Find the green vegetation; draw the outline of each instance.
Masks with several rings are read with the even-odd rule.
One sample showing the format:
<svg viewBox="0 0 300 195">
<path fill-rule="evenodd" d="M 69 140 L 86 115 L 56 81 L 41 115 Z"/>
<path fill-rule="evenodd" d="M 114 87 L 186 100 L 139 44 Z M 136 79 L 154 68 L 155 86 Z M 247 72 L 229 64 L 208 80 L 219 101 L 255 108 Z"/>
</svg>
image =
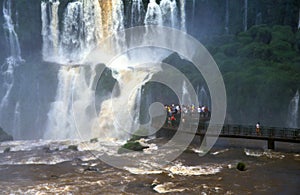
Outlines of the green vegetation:
<svg viewBox="0 0 300 195">
<path fill-rule="evenodd" d="M 245 171 L 246 170 L 246 166 L 245 163 L 241 162 L 239 162 L 236 167 L 239 171 Z"/>
<path fill-rule="evenodd" d="M 136 151 L 144 151 L 142 150 L 149 147 L 147 146 L 143 146 L 137 141 L 133 141 L 129 140 L 128 142 L 127 140 L 127 144 L 126 142 L 120 149 L 119 147 L 118 154 L 120 154 Z"/>
<path fill-rule="evenodd" d="M 90 138 L 90 143 L 94 143 L 98 142 L 98 139 L 96 138 L 92 138 L 91 140 Z"/>
<path fill-rule="evenodd" d="M 135 132 L 132 136 L 124 145 L 119 148 L 118 152 L 119 154 L 131 152 L 136 151 L 144 151 L 142 150 L 149 147 L 147 146 L 142 146 L 138 140 L 142 138 L 147 138 L 148 134 L 148 130 L 146 129 L 140 129 L 136 131 Z"/>
<path fill-rule="evenodd" d="M 76 145 L 71 145 L 67 147 L 69 148 L 68 149 L 75 151 L 78 151 L 78 146 Z"/>
<path fill-rule="evenodd" d="M 231 117 L 241 122 L 245 123 L 250 119 L 264 121 L 264 123 L 273 123 L 273 125 L 281 125 L 286 118 L 287 108 L 290 100 L 298 89 L 300 89 L 300 71 L 299 32 L 293 32 L 290 26 L 282 26 L 276 25 L 272 27 L 264 24 L 259 26 L 254 26 L 246 32 L 240 33 L 231 41 L 225 44 L 217 44 L 208 46 L 222 73 L 226 87 L 228 99 L 228 107 Z M 276 124 L 274 124 L 274 117 L 278 119 Z"/>
</svg>

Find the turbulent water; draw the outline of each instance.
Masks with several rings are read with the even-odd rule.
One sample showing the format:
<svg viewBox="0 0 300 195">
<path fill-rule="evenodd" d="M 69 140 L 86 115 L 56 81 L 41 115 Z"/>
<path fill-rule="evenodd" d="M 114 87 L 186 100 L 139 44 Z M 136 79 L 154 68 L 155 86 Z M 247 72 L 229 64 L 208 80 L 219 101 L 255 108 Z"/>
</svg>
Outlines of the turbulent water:
<svg viewBox="0 0 300 195">
<path fill-rule="evenodd" d="M 175 161 L 162 166 L 151 161 L 143 159 L 141 153 L 137 152 L 124 154 L 116 154 L 122 142 L 88 141 L 73 140 L 57 141 L 50 141 L 40 140 L 4 142 L 0 144 L 0 189 L 3 194 L 34 194 L 38 193 L 77 194 L 138 194 L 142 191 L 147 194 L 164 193 L 168 192 L 174 194 L 181 192 L 185 194 L 275 194 L 297 194 L 299 185 L 300 161 L 299 148 L 294 144 L 277 144 L 278 149 L 283 152 L 274 152 L 263 149 L 266 143 L 262 141 L 245 142 L 241 140 L 220 139 L 212 150 L 205 157 L 199 157 L 196 143 L 192 145 Z M 166 155 L 162 152 L 156 149 L 167 141 L 159 138 L 150 140 L 139 140 L 150 147 L 143 152 L 153 155 L 153 157 Z M 114 168 L 99 159 L 106 155 L 123 162 L 135 160 L 141 166 L 125 166 L 121 169 Z M 241 161 L 246 164 L 246 171 L 241 172 L 236 169 L 236 164 Z"/>
<path fill-rule="evenodd" d="M 29 117 L 34 118 L 31 126 L 24 116 L 33 113 L 25 113 L 19 92 L 15 99 L 10 97 L 16 83 L 15 72 L 23 60 L 11 6 L 12 0 L 3 0 L 4 29 L 9 53 L 1 68 L 3 85 L 1 89 L 3 93 L 0 104 L 0 122 L 10 118 L 11 122 L 9 130 L 17 141 L 0 142 L 0 190 L 2 194 L 136 194 L 144 194 L 164 193 L 176 194 L 181 192 L 185 194 L 294 194 L 298 193 L 299 179 L 300 152 L 297 144 L 276 143 L 277 152 L 266 150 L 266 141 L 252 141 L 220 139 L 209 153 L 203 157 L 197 141 L 172 162 L 158 163 L 159 160 L 176 151 L 176 147 L 160 149 L 168 140 L 162 138 L 144 139 L 139 140 L 140 144 L 149 147 L 141 152 L 119 154 L 118 150 L 133 131 L 140 128 L 139 119 L 143 85 L 153 77 L 151 76 L 160 70 L 161 66 L 146 66 L 155 62 L 159 62 L 168 55 L 170 51 L 147 49 L 118 54 L 128 46 L 126 36 L 123 30 L 127 27 L 143 25 L 161 25 L 186 31 L 185 0 L 176 0 L 147 1 L 133 0 L 128 4 L 121 0 L 80 0 L 70 1 L 62 8 L 65 1 L 55 0 L 41 0 L 41 33 L 43 42 L 41 56 L 44 61 L 59 68 L 46 85 L 34 84 L 39 101 L 31 100 L 29 105 L 37 109 L 37 114 Z M 103 97 L 100 113 L 93 113 L 95 102 L 98 69 L 104 67 L 94 60 L 92 66 L 86 66 L 89 54 L 110 35 L 114 36 L 105 52 L 119 55 L 111 64 L 105 64 L 111 71 L 117 83 L 109 98 Z M 47 109 L 40 109 L 42 102 L 48 104 L 46 128 L 41 128 L 39 115 Z M 187 88 L 187 83 L 183 83 L 181 97 L 186 104 L 192 104 Z M 43 95 L 47 94 L 54 84 L 56 93 L 52 102 L 43 100 Z M 246 164 L 246 171 L 240 172 L 236 170 L 236 164 L 241 161 Z M 21 140 L 26 133 L 34 135 L 42 140 Z M 203 86 L 197 95 L 201 98 L 208 99 Z M 109 163 L 105 163 L 102 159 L 109 159 L 120 166 L 116 168 Z M 30 133 L 21 131 L 25 123 L 32 129 Z M 160 40 L 167 40 L 168 35 L 161 35 Z M 147 32 L 142 36 L 145 40 L 149 39 Z M 5 116 L 9 104 L 11 112 Z M 89 56 L 94 59 L 98 56 Z M 58 84 L 52 81 L 56 79 Z"/>
<path fill-rule="evenodd" d="M 153 0 L 150 1 L 145 11 L 141 0 L 132 1 L 129 22 L 124 14 L 124 4 L 122 0 L 100 2 L 91 0 L 81 0 L 68 3 L 64 11 L 63 19 L 58 17 L 58 11 L 60 4 L 59 0 L 41 1 L 42 36 L 43 34 L 43 60 L 58 63 L 64 65 L 59 69 L 58 80 L 58 84 L 55 101 L 51 105 L 48 116 L 47 128 L 43 138 L 50 139 L 78 138 L 76 125 L 80 126 L 87 123 L 101 123 L 99 124 L 91 125 L 91 129 L 85 131 L 85 137 L 89 138 L 108 134 L 120 138 L 124 138 L 124 135 L 118 135 L 119 129 L 112 118 L 113 115 L 111 107 L 106 100 L 101 107 L 99 119 L 89 118 L 81 115 L 81 119 L 86 118 L 86 121 L 78 122 L 75 125 L 72 107 L 74 103 L 81 110 L 89 109 L 93 102 L 87 102 L 93 98 L 92 86 L 84 81 L 88 79 L 91 80 L 95 79 L 96 71 L 88 71 L 84 78 L 77 75 L 82 70 L 76 66 L 79 64 L 84 65 L 86 56 L 91 52 L 94 47 L 103 44 L 101 41 L 111 35 L 111 48 L 108 47 L 109 52 L 117 53 L 127 48 L 124 29 L 126 24 L 130 23 L 130 26 L 141 25 L 161 25 L 178 28 L 185 24 L 184 5 L 184 1 L 180 1 L 180 14 L 179 14 L 177 2 L 173 0 L 162 0 L 159 5 Z M 121 94 L 135 86 L 139 85 L 141 90 L 141 83 L 145 83 L 151 76 L 152 72 L 149 73 L 149 68 L 137 70 L 134 74 L 139 76 L 131 76 L 132 72 L 125 69 L 131 70 L 137 68 L 131 64 L 137 62 L 141 64 L 148 61 L 158 61 L 170 54 L 159 51 L 157 52 L 149 50 L 137 53 L 132 52 L 126 56 L 123 55 L 117 66 L 112 68 L 108 64 L 107 66 L 119 74 L 114 74 L 122 90 Z M 135 108 L 140 103 L 136 101 L 138 93 L 133 95 L 128 104 L 129 110 Z M 121 97 L 114 100 L 117 105 L 124 105 L 126 103 Z M 78 102 L 87 101 L 83 104 L 76 104 L 73 98 L 75 93 Z M 133 84 L 127 83 L 131 77 Z M 82 93 L 81 90 L 87 90 L 89 93 Z M 105 133 L 112 128 L 111 133 Z M 148 39 L 146 33 L 144 39 Z M 87 89 L 80 87 L 84 85 Z M 63 129 L 63 133 L 58 133 Z"/>
</svg>

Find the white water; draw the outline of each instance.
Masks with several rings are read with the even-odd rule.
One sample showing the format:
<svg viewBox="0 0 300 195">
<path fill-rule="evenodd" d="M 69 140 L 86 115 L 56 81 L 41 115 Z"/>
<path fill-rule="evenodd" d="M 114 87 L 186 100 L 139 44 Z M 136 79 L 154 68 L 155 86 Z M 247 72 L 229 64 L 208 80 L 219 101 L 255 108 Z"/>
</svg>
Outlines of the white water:
<svg viewBox="0 0 300 195">
<path fill-rule="evenodd" d="M 114 48 L 118 51 L 121 51 L 122 48 L 125 47 L 125 42 L 124 23 L 124 8 L 123 1 L 121 0 L 115 0 L 113 1 L 112 2 L 112 24 L 113 22 L 112 28 L 112 32 L 111 32 L 114 36 L 115 40 L 114 41 L 118 44 L 116 44 L 118 48 Z"/>
<path fill-rule="evenodd" d="M 130 21 L 131 23 L 131 27 L 136 26 L 142 25 L 144 22 L 144 18 L 145 12 L 143 2 L 142 0 L 133 0 L 131 10 L 131 17 Z"/>
<path fill-rule="evenodd" d="M 143 84 L 147 81 L 156 70 L 136 67 L 133 64 L 139 65 L 147 62 L 159 61 L 162 57 L 161 50 L 159 55 L 155 55 L 150 49 L 140 52 L 124 55 L 110 66 L 120 87 L 120 97 L 113 96 L 111 100 L 102 102 L 100 113 L 98 118 L 91 118 L 88 113 L 93 99 L 96 92 L 91 90 L 96 74 L 96 70 L 92 69 L 86 72 L 85 76 L 82 74 L 78 75 L 79 68 L 68 65 L 80 64 L 84 63 L 84 59 L 97 44 L 106 36 L 113 35 L 115 48 L 110 48 L 116 52 L 126 48 L 124 29 L 125 24 L 124 5 L 122 0 L 117 0 L 109 2 L 85 0 L 80 0 L 73 2 L 69 2 L 64 12 L 64 17 L 62 21 L 52 22 L 46 21 L 49 17 L 50 21 L 57 20 L 52 18 L 53 12 L 57 14 L 57 8 L 51 4 L 59 5 L 58 1 L 51 1 L 48 3 L 42 3 L 43 40 L 44 42 L 45 53 L 51 53 L 53 44 L 50 39 L 52 31 L 48 29 L 56 29 L 56 25 L 62 23 L 63 27 L 58 39 L 57 52 L 53 61 L 70 67 L 61 67 L 58 77 L 58 83 L 57 94 L 55 100 L 52 104 L 49 112 L 47 126 L 44 138 L 51 139 L 55 139 L 78 138 L 78 134 L 76 127 L 81 130 L 83 126 L 87 131 L 78 133 L 83 133 L 85 138 L 99 137 L 104 138 L 114 137 L 120 139 L 125 139 L 135 130 L 139 128 L 139 113 L 141 89 Z M 134 0 L 132 3 L 130 20 L 132 25 L 143 23 L 148 24 L 163 25 L 163 13 L 166 20 L 165 25 L 175 27 L 179 26 L 177 6 L 175 0 L 163 0 L 160 6 L 153 0 L 149 1 L 147 12 L 145 13 L 142 0 Z M 84 112 L 75 114 L 81 119 L 76 119 L 76 126 L 73 117 L 73 112 L 72 105 Z M 120 112 L 116 112 L 116 108 L 122 108 L 126 106 L 126 110 Z M 154 60 L 152 56 L 158 56 Z M 50 58 L 43 58 L 47 61 Z"/>
<path fill-rule="evenodd" d="M 199 105 L 202 106 L 202 105 L 210 107 L 209 98 L 209 97 L 204 87 L 202 86 L 199 92 L 198 91 L 198 95 Z"/>
<path fill-rule="evenodd" d="M 21 51 L 18 36 L 15 30 L 15 26 L 12 17 L 11 0 L 5 0 L 3 3 L 3 15 L 5 20 L 3 25 L 4 33 L 9 52 L 8 55 L 9 55 L 4 62 L 1 67 L 1 74 L 3 77 L 3 83 L 2 87 L 4 90 L 4 95 L 1 100 L 0 105 L 0 121 L 3 123 L 7 123 L 7 121 L 2 121 L 4 116 L 7 112 L 7 107 L 9 103 L 11 92 L 13 88 L 15 79 L 14 74 L 15 68 L 19 66 L 20 63 L 24 61 L 21 56 Z M 12 128 L 14 132 L 17 132 L 18 124 L 15 124 L 16 120 L 15 119 L 11 128 Z M 14 115 L 14 119 L 18 118 L 20 113 L 16 113 L 19 115 Z M 19 106 L 19 103 L 15 106 L 16 110 Z M 13 137 L 17 136 L 13 133 Z"/>
<path fill-rule="evenodd" d="M 155 70 L 147 69 L 127 69 L 126 66 L 123 69 L 117 68 L 118 74 L 113 76 L 119 82 L 120 96 L 113 96 L 112 99 L 107 100 L 102 103 L 98 121 L 95 126 L 93 130 L 92 136 L 95 137 L 107 138 L 112 137 L 120 139 L 126 139 L 130 137 L 130 133 L 132 133 L 139 129 L 140 125 L 139 118 L 140 101 L 141 89 L 144 84 L 150 79 Z"/>
<path fill-rule="evenodd" d="M 182 104 L 186 106 L 190 106 L 192 104 L 190 95 L 188 91 L 187 85 L 184 79 L 182 86 L 182 93 L 183 91 L 182 98 Z"/>
<path fill-rule="evenodd" d="M 162 14 L 163 24 L 164 26 L 168 26 L 174 28 L 176 28 L 178 23 L 177 18 L 178 11 L 177 7 L 176 0 L 163 0 L 160 2 L 160 6 Z"/>
<path fill-rule="evenodd" d="M 41 3 L 41 12 L 42 28 L 42 32 L 43 44 L 42 51 L 43 59 L 46 61 L 55 61 L 58 54 L 59 36 L 59 25 L 58 12 L 58 8 L 60 3 L 59 0 L 51 0 L 47 3 L 43 1 Z"/>
<path fill-rule="evenodd" d="M 287 126 L 291 128 L 298 128 L 298 122 L 299 106 L 299 91 L 298 89 L 294 97 L 291 99 L 288 109 Z"/>
<path fill-rule="evenodd" d="M 144 23 L 146 24 L 144 25 L 162 25 L 163 23 L 162 17 L 162 13 L 160 8 L 158 4 L 157 4 L 155 0 L 150 0 L 150 2 L 149 2 L 146 14 Z"/>
<path fill-rule="evenodd" d="M 60 22 L 58 15 L 58 11 L 60 4 L 59 0 L 51 0 L 48 2 L 41 2 L 42 38 L 43 36 L 43 60 L 63 64 L 79 64 L 83 59 L 99 42 L 103 38 L 101 9 L 99 1 L 83 0 L 68 3 L 66 8 L 65 8 L 63 20 Z M 61 32 L 59 32 L 59 24 L 62 23 L 63 27 Z"/>
<path fill-rule="evenodd" d="M 58 139 L 73 138 L 77 138 L 76 130 L 71 107 L 73 85 L 75 81 L 76 76 L 78 72 L 78 69 L 65 66 L 62 66 L 58 74 L 58 85 L 57 94 L 55 100 L 51 105 L 50 110 L 48 114 L 48 119 L 46 127 L 46 130 L 44 134 L 44 138 L 49 139 Z"/>
<path fill-rule="evenodd" d="M 186 31 L 186 21 L 185 6 L 186 0 L 180 0 L 180 6 L 181 20 L 181 29 L 182 31 Z"/>
<path fill-rule="evenodd" d="M 20 106 L 19 102 L 17 102 L 15 107 L 14 114 L 13 130 L 13 138 L 16 139 L 21 139 L 21 134 L 20 119 L 21 121 L 20 116 Z"/>
</svg>

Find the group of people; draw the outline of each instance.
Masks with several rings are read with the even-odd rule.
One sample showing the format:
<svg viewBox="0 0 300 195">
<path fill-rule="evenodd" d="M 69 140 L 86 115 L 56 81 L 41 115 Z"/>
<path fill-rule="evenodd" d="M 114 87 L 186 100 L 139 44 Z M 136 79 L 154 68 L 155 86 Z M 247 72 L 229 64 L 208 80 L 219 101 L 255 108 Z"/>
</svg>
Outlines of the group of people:
<svg viewBox="0 0 300 195">
<path fill-rule="evenodd" d="M 210 116 L 210 112 L 207 106 L 204 105 L 196 107 L 194 104 L 190 105 L 181 105 L 181 106 L 178 104 L 172 104 L 170 105 L 165 105 L 165 107 L 164 107 L 167 113 L 167 124 L 173 126 L 180 123 L 179 122 L 179 121 L 181 117 L 182 122 L 185 122 L 185 117 L 190 117 L 194 114 L 199 114 L 200 116 L 200 118 L 209 118 Z"/>
</svg>

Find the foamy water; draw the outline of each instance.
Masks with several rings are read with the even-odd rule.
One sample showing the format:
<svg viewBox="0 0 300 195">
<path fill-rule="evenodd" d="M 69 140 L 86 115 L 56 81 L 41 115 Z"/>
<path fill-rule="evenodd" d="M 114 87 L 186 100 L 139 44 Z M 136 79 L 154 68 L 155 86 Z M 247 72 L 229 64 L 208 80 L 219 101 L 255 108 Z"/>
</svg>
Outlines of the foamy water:
<svg viewBox="0 0 300 195">
<path fill-rule="evenodd" d="M 233 194 L 256 193 L 273 194 L 279 191 L 289 194 L 294 194 L 299 178 L 299 167 L 300 157 L 299 153 L 289 153 L 259 150 L 260 149 L 224 148 L 215 149 L 203 157 L 199 156 L 197 149 L 193 147 L 185 152 L 175 161 L 162 165 L 155 160 L 167 154 L 173 149 L 161 150 L 161 146 L 166 143 L 159 139 L 140 139 L 139 143 L 150 147 L 142 152 L 134 152 L 122 154 L 118 154 L 118 150 L 124 141 L 113 139 L 112 140 L 100 141 L 63 140 L 57 141 L 45 140 L 13 141 L 0 143 L 0 189 L 3 194 L 78 194 L 86 193 L 101 194 L 138 194 L 142 191 L 146 194 L 162 193 L 207 194 Z M 122 168 L 116 168 L 102 161 L 103 155 L 115 161 L 125 162 Z M 236 164 L 241 161 L 246 164 L 246 172 L 239 172 L 236 168 Z M 5 150 L 10 147 L 9 151 Z"/>
</svg>

